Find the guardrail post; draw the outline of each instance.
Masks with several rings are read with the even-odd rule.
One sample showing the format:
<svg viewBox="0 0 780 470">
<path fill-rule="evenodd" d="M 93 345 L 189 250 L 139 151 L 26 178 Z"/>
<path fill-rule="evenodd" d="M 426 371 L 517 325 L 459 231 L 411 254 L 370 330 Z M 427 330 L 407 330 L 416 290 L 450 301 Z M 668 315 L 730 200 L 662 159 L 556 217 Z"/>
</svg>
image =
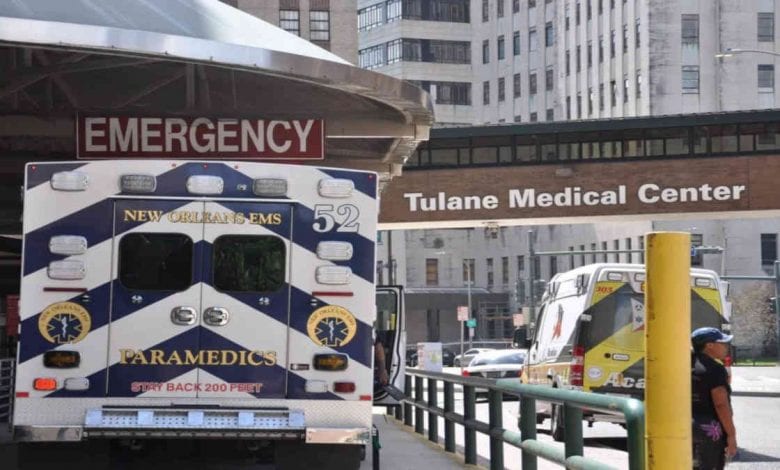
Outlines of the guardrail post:
<svg viewBox="0 0 780 470">
<path fill-rule="evenodd" d="M 565 452 L 566 458 L 576 455 L 583 456 L 583 433 L 582 424 L 583 414 L 581 409 L 565 402 L 563 407 L 564 419 L 564 430 Z"/>
<path fill-rule="evenodd" d="M 415 410 L 415 432 L 419 434 L 424 434 L 424 409 L 416 405 Z M 417 376 L 415 378 L 415 395 L 414 399 L 416 403 L 424 402 L 423 398 L 424 396 L 424 378 Z"/>
<path fill-rule="evenodd" d="M 428 440 L 434 443 L 438 443 L 438 416 L 430 410 L 428 413 Z M 428 398 L 427 403 L 430 409 L 431 409 L 437 406 L 437 397 L 438 393 L 437 386 L 437 380 L 428 378 Z"/>
<path fill-rule="evenodd" d="M 644 404 L 638 401 L 632 403 L 629 409 L 624 409 L 624 414 L 626 419 L 627 437 L 627 448 L 629 459 L 629 470 L 645 470 L 645 447 L 644 442 L 645 438 L 644 433 L 645 429 L 644 414 Z"/>
<path fill-rule="evenodd" d="M 532 440 L 536 440 L 537 435 L 536 420 L 536 399 L 522 395 L 520 397 L 520 429 L 522 441 Z M 521 449 L 521 468 L 524 470 L 537 470 L 537 457 L 527 450 Z"/>
<path fill-rule="evenodd" d="M 412 409 L 412 405 L 408 403 L 404 403 L 403 406 L 404 424 L 411 427 L 413 424 Z M 408 398 L 412 397 L 412 375 L 406 375 L 404 383 L 404 395 Z"/>
<path fill-rule="evenodd" d="M 476 409 L 475 402 L 476 396 L 474 386 L 464 385 L 464 426 L 465 464 L 477 464 L 477 458 L 476 430 L 473 426 L 476 416 Z"/>
<path fill-rule="evenodd" d="M 455 422 L 445 417 L 444 427 L 445 435 L 445 451 L 454 453 L 456 451 L 455 430 Z M 454 383 L 445 380 L 444 385 L 444 408 L 445 414 L 454 412 Z"/>
<path fill-rule="evenodd" d="M 503 409 L 503 392 L 495 389 L 489 389 L 489 416 L 490 438 L 490 466 L 491 470 L 504 470 L 503 439 L 500 437 L 503 433 L 502 413 Z"/>
</svg>

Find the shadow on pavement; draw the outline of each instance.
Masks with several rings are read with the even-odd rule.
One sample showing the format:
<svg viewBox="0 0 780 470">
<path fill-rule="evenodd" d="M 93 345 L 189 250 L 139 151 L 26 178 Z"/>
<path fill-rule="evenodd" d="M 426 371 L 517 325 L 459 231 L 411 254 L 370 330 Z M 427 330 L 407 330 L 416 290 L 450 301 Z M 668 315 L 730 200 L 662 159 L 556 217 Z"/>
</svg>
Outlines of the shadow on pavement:
<svg viewBox="0 0 780 470">
<path fill-rule="evenodd" d="M 733 462 L 780 462 L 780 457 L 763 454 L 746 450 L 739 448 L 737 455 L 733 460 Z"/>
</svg>

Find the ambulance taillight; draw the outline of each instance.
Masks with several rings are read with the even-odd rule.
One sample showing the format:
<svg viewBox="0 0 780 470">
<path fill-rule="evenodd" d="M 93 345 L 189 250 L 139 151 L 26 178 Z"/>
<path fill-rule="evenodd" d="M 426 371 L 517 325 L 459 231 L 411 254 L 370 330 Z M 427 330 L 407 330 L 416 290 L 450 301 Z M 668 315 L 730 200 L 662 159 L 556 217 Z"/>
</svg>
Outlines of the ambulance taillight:
<svg viewBox="0 0 780 470">
<path fill-rule="evenodd" d="M 573 386 L 583 386 L 584 358 L 585 350 L 584 346 L 577 345 L 572 350 L 572 354 L 573 354 L 570 366 L 569 380 L 569 384 Z"/>
</svg>

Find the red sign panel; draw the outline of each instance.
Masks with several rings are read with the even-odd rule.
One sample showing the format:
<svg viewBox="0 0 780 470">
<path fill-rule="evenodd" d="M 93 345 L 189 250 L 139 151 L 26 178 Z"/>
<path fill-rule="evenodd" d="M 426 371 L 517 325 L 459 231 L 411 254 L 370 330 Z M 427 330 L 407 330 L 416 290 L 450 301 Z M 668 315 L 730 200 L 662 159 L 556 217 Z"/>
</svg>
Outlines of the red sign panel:
<svg viewBox="0 0 780 470">
<path fill-rule="evenodd" d="M 268 160 L 322 160 L 325 155 L 325 136 L 324 121 L 315 119 L 276 120 L 193 117 L 139 117 L 117 116 L 79 116 L 77 118 L 77 158 L 115 158 L 138 157 L 171 158 L 214 158 Z"/>
</svg>

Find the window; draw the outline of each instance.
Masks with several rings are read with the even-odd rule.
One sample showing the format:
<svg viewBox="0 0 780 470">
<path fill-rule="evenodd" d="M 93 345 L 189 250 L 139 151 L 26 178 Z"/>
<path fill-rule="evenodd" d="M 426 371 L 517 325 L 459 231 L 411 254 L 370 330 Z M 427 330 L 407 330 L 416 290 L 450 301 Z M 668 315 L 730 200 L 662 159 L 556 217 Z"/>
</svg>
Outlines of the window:
<svg viewBox="0 0 780 470">
<path fill-rule="evenodd" d="M 545 47 L 550 47 L 554 45 L 554 31 L 552 22 L 547 22 L 545 26 Z"/>
<path fill-rule="evenodd" d="M 631 250 L 632 248 L 632 240 L 630 237 L 625 239 L 625 249 L 627 250 Z M 633 255 L 634 254 L 629 251 L 626 256 L 627 258 L 627 262 L 632 264 L 633 260 Z"/>
<path fill-rule="evenodd" d="M 624 54 L 628 51 L 628 25 L 623 25 L 623 46 L 622 48 Z"/>
<path fill-rule="evenodd" d="M 184 234 L 170 233 L 131 233 L 122 237 L 119 246 L 119 280 L 128 289 L 138 290 L 179 291 L 187 289 L 192 284 L 193 240 Z"/>
<path fill-rule="evenodd" d="M 310 13 L 310 39 L 313 41 L 330 41 L 330 11 L 312 10 Z"/>
<path fill-rule="evenodd" d="M 623 103 L 627 103 L 628 102 L 629 92 L 630 85 L 628 75 L 624 73 L 623 84 Z"/>
<path fill-rule="evenodd" d="M 505 78 L 501 76 L 498 80 L 498 101 L 501 102 L 505 101 Z"/>
<path fill-rule="evenodd" d="M 682 66 L 682 93 L 699 93 L 699 66 Z"/>
<path fill-rule="evenodd" d="M 591 20 L 592 16 L 592 0 L 587 0 L 586 9 L 586 16 L 588 20 Z"/>
<path fill-rule="evenodd" d="M 598 93 L 599 95 L 598 99 L 599 105 L 599 110 L 602 111 L 604 110 L 604 84 L 602 83 L 600 85 L 599 83 Z"/>
<path fill-rule="evenodd" d="M 520 0 L 513 0 L 513 13 L 518 13 L 520 9 Z"/>
<path fill-rule="evenodd" d="M 439 282 L 438 281 L 438 259 L 429 259 L 424 260 L 426 261 L 426 286 L 437 286 Z"/>
<path fill-rule="evenodd" d="M 383 43 L 379 45 L 373 46 L 359 51 L 358 63 L 361 68 L 372 69 L 386 65 L 386 59 L 385 55 L 386 51 L 386 47 Z"/>
<path fill-rule="evenodd" d="M 593 61 L 592 52 L 592 41 L 588 41 L 586 51 L 587 63 L 587 67 L 591 69 Z"/>
<path fill-rule="evenodd" d="M 703 256 L 701 252 L 693 248 L 703 246 L 703 235 L 691 233 L 690 239 L 691 249 L 691 258 L 690 262 L 691 266 L 702 266 Z"/>
<path fill-rule="evenodd" d="M 585 245 L 579 245 L 579 250 L 582 253 L 579 255 L 580 257 L 580 265 L 585 265 L 586 263 L 585 256 L 586 255 L 582 254 L 585 250 Z"/>
<path fill-rule="evenodd" d="M 546 110 L 546 115 L 545 117 L 546 121 L 553 121 L 554 119 L 554 110 L 553 108 L 549 108 L 547 109 Z"/>
<path fill-rule="evenodd" d="M 475 258 L 467 258 L 463 260 L 463 265 L 462 276 L 464 285 L 474 285 L 475 267 Z"/>
<path fill-rule="evenodd" d="M 566 105 L 565 103 L 566 109 L 566 116 L 567 120 L 571 120 L 572 116 L 571 107 L 571 96 L 567 96 L 566 99 Z"/>
<path fill-rule="evenodd" d="M 493 259 L 491 258 L 486 258 L 486 266 L 487 282 L 487 286 L 488 288 L 492 288 L 494 284 L 494 272 Z"/>
<path fill-rule="evenodd" d="M 504 4 L 505 0 L 497 0 L 497 15 L 499 18 L 504 17 Z"/>
<path fill-rule="evenodd" d="M 358 10 L 358 31 L 366 31 L 384 24 L 385 20 L 385 3 L 379 3 L 362 9 Z M 280 21 L 281 19 L 281 10 L 280 11 Z"/>
<path fill-rule="evenodd" d="M 531 28 L 529 31 L 529 51 L 536 51 L 538 48 L 538 42 L 537 33 L 535 28 Z"/>
<path fill-rule="evenodd" d="M 616 82 L 615 80 L 611 80 L 610 85 L 610 90 L 611 106 L 613 107 L 616 105 L 617 101 L 617 87 Z"/>
<path fill-rule="evenodd" d="M 554 78 L 554 72 L 552 68 L 548 68 L 545 72 L 545 88 L 548 92 L 549 91 L 553 90 L 553 86 L 554 86 L 553 82 Z"/>
<path fill-rule="evenodd" d="M 682 42 L 683 44 L 698 45 L 699 41 L 699 14 L 683 14 L 681 21 L 681 30 Z"/>
<path fill-rule="evenodd" d="M 582 103 L 581 94 L 582 93 L 578 92 L 576 98 L 576 105 L 577 117 L 579 120 L 582 116 Z"/>
<path fill-rule="evenodd" d="M 558 273 L 558 268 L 557 257 L 555 256 L 550 256 L 549 263 L 549 278 L 551 278 Z"/>
<path fill-rule="evenodd" d="M 577 45 L 579 46 L 576 46 L 575 59 L 576 71 L 579 72 L 581 71 L 581 46 Z"/>
<path fill-rule="evenodd" d="M 604 240 L 601 244 L 602 258 L 602 262 L 608 262 L 608 255 L 606 252 L 608 249 L 608 242 Z M 613 3 L 613 7 L 614 9 L 614 5 Z"/>
<path fill-rule="evenodd" d="M 641 43 L 640 38 L 640 20 L 636 18 L 635 27 L 635 48 L 639 48 Z"/>
<path fill-rule="evenodd" d="M 575 11 L 575 24 L 578 25 L 580 24 L 580 12 L 581 6 L 579 0 L 576 4 Z"/>
<path fill-rule="evenodd" d="M 613 58 L 615 57 L 616 47 L 616 32 L 613 30 L 611 30 L 610 39 L 610 57 Z"/>
<path fill-rule="evenodd" d="M 529 94 L 533 95 L 537 93 L 537 82 L 536 73 L 532 73 L 530 74 L 529 75 Z"/>
<path fill-rule="evenodd" d="M 391 41 L 386 44 L 386 63 L 389 64 L 400 62 L 403 58 L 403 54 L 402 39 L 397 39 L 392 41 Z"/>
<path fill-rule="evenodd" d="M 483 64 L 485 64 L 489 63 L 489 40 L 483 40 L 482 49 L 482 56 Z"/>
<path fill-rule="evenodd" d="M 485 104 L 486 105 L 490 103 L 490 82 L 488 81 L 484 81 L 483 84 L 483 104 Z"/>
<path fill-rule="evenodd" d="M 565 72 L 566 76 L 570 76 L 570 51 L 566 49 L 565 54 Z"/>
<path fill-rule="evenodd" d="M 521 51 L 520 42 L 520 32 L 516 30 L 513 34 L 513 55 L 518 56 L 516 55 L 520 55 L 520 49 Z"/>
<path fill-rule="evenodd" d="M 518 273 L 524 271 L 525 269 L 525 256 L 523 255 L 518 255 L 517 258 L 517 269 Z"/>
<path fill-rule="evenodd" d="M 757 33 L 759 42 L 774 42 L 774 13 L 768 12 L 770 13 L 758 13 L 757 22 Z"/>
<path fill-rule="evenodd" d="M 603 35 L 599 36 L 598 49 L 598 61 L 599 63 L 603 63 L 604 53 L 604 40 Z"/>
<path fill-rule="evenodd" d="M 402 17 L 402 7 L 401 0 L 387 0 L 386 3 L 387 13 L 386 11 L 387 18 L 387 22 L 392 22 L 397 20 Z M 468 12 L 466 8 L 465 14 L 465 18 L 461 18 L 455 17 L 442 19 L 445 20 L 450 20 L 454 22 L 468 22 Z M 461 9 L 453 8 L 450 12 L 458 13 L 459 12 L 464 12 Z"/>
<path fill-rule="evenodd" d="M 471 105 L 471 82 L 437 82 L 425 81 L 423 82 L 414 82 L 414 84 L 427 91 L 433 95 L 436 104 Z"/>
<path fill-rule="evenodd" d="M 569 6 L 570 5 L 566 4 L 565 11 L 565 30 L 568 31 L 569 31 L 570 27 Z"/>
<path fill-rule="evenodd" d="M 635 92 L 636 96 L 637 99 L 641 98 L 641 92 L 642 78 L 641 71 L 637 69 L 636 76 L 636 88 Z"/>
<path fill-rule="evenodd" d="M 597 7 L 598 14 L 601 15 L 603 12 L 603 0 L 598 0 Z M 595 250 L 595 247 L 594 248 Z"/>
<path fill-rule="evenodd" d="M 497 42 L 497 52 L 498 60 L 502 60 L 505 59 L 505 40 L 503 35 L 502 35 L 498 37 Z"/>
<path fill-rule="evenodd" d="M 639 254 L 639 262 L 643 264 L 644 264 L 645 260 L 645 256 L 644 249 L 645 249 L 644 242 L 644 237 L 645 236 L 642 235 L 638 236 L 638 250 L 642 250 Z"/>
<path fill-rule="evenodd" d="M 483 22 L 487 22 L 489 18 L 489 9 L 488 0 L 482 0 L 482 20 Z"/>
<path fill-rule="evenodd" d="M 521 74 L 517 73 L 513 75 L 513 96 L 516 98 L 521 96 Z"/>
<path fill-rule="evenodd" d="M 537 7 L 536 6 L 536 0 L 528 0 L 528 7 L 529 9 Z"/>
<path fill-rule="evenodd" d="M 522 122 L 522 116 L 520 115 L 515 115 L 513 119 L 513 121 L 517 123 Z"/>
<path fill-rule="evenodd" d="M 280 10 L 280 28 L 291 33 L 296 35 L 300 35 L 300 23 L 299 19 L 300 13 L 298 10 Z"/>
<path fill-rule="evenodd" d="M 569 255 L 569 267 L 570 269 L 574 269 L 576 267 L 575 263 L 575 259 L 574 255 Z M 568 249 L 569 252 L 573 252 L 574 250 L 574 246 L 569 246 Z"/>
<path fill-rule="evenodd" d="M 758 87 L 760 92 L 774 92 L 774 65 L 770 64 L 758 64 Z"/>
<path fill-rule="evenodd" d="M 777 234 L 772 233 L 770 234 L 760 234 L 761 248 L 761 265 L 764 267 L 772 266 L 777 259 Z"/>
<path fill-rule="evenodd" d="M 594 95 L 592 86 L 591 88 L 590 86 L 588 89 L 588 114 L 591 115 L 593 114 Z"/>
<path fill-rule="evenodd" d="M 214 286 L 217 290 L 231 292 L 270 292 L 278 290 L 285 284 L 285 266 L 286 262 L 285 245 L 283 239 L 273 236 L 231 235 L 218 237 L 214 242 L 213 247 L 214 256 L 213 269 Z"/>
<path fill-rule="evenodd" d="M 535 112 L 531 112 L 530 114 L 529 121 L 532 122 L 537 122 L 538 120 L 538 114 Z"/>
<path fill-rule="evenodd" d="M 502 260 L 502 284 L 506 286 L 507 285 L 509 284 L 509 258 L 507 257 L 502 257 L 501 262 Z"/>
<path fill-rule="evenodd" d="M 613 250 L 615 251 L 619 251 L 620 249 L 620 244 L 619 240 L 615 239 L 614 241 L 613 239 Z M 619 263 L 620 261 L 620 254 L 618 253 L 614 253 L 613 257 L 613 261 Z"/>
<path fill-rule="evenodd" d="M 590 251 L 592 252 L 591 257 L 591 263 L 596 263 L 597 261 L 596 257 L 597 245 L 596 243 L 591 243 L 590 246 Z"/>
</svg>

